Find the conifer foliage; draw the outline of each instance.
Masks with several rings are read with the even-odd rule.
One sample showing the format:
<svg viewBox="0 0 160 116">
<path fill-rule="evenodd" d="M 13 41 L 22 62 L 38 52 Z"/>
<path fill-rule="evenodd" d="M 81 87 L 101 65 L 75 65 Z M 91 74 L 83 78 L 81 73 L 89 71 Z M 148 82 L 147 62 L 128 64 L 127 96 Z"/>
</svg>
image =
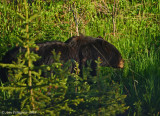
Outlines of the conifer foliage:
<svg viewBox="0 0 160 116">
<path fill-rule="evenodd" d="M 16 57 L 18 57 L 18 61 L 11 64 L 4 64 L 0 63 L 0 67 L 4 67 L 9 69 L 9 82 L 5 83 L 1 83 L 0 90 L 0 108 L 1 114 L 8 114 L 17 115 L 24 114 L 29 115 L 33 114 L 38 115 L 47 115 L 45 114 L 54 115 L 78 115 L 82 114 L 99 115 L 113 115 L 125 112 L 129 108 L 125 104 L 124 100 L 126 97 L 126 95 L 120 95 L 120 85 L 111 80 L 110 75 L 103 75 L 102 70 L 100 66 L 101 61 L 98 58 L 97 65 L 97 76 L 93 77 L 89 75 L 91 70 L 89 62 L 88 63 L 88 67 L 83 68 L 83 78 L 79 76 L 79 64 L 75 62 L 74 72 L 72 74 L 70 71 L 71 61 L 64 63 L 60 60 L 60 54 L 56 54 L 53 50 L 53 59 L 56 61 L 52 64 L 48 65 L 42 65 L 39 67 L 34 66 L 33 62 L 40 58 L 38 55 L 30 51 L 30 48 L 34 48 L 38 49 L 35 43 L 36 38 L 37 38 L 32 27 L 34 27 L 34 21 L 40 17 L 40 13 L 30 13 L 29 6 L 26 0 L 24 0 L 21 4 L 24 9 L 20 12 L 16 11 L 16 14 L 19 18 L 19 22 L 21 26 L 19 28 L 20 32 L 15 33 L 18 35 L 14 35 L 19 46 L 23 47 L 27 49 L 25 53 L 21 53 Z M 44 78 L 41 72 L 45 72 L 48 78 Z"/>
</svg>

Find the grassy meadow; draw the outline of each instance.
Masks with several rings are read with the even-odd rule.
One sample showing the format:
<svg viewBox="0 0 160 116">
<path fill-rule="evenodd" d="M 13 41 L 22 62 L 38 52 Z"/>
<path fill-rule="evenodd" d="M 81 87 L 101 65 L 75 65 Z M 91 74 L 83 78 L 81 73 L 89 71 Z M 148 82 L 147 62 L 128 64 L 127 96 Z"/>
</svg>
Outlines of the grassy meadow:
<svg viewBox="0 0 160 116">
<path fill-rule="evenodd" d="M 74 74 L 69 74 L 58 80 L 53 81 L 55 78 L 51 81 L 55 88 L 59 86 L 62 90 L 54 90 L 55 96 L 47 97 L 45 96 L 46 88 L 40 93 L 36 92 L 39 91 L 37 85 L 45 87 L 47 86 L 47 79 L 44 79 L 45 86 L 42 83 L 36 84 L 35 96 L 42 96 L 42 103 L 39 109 L 45 112 L 57 115 L 84 115 L 86 114 L 102 116 L 111 115 L 116 115 L 120 114 L 130 116 L 160 116 L 160 0 L 78 0 L 72 0 L 68 1 L 58 0 L 38 0 L 34 2 L 33 1 L 28 4 L 24 1 L 18 0 L 14 2 L 11 0 L 0 0 L 0 60 L 4 56 L 6 52 L 16 46 L 29 46 L 25 48 L 33 47 L 36 42 L 41 42 L 57 40 L 58 41 L 64 41 L 73 36 L 82 33 L 83 35 L 95 37 L 100 36 L 114 45 L 120 51 L 125 62 L 124 69 L 116 69 L 101 67 L 100 75 L 99 76 L 101 85 L 96 87 L 85 83 L 79 83 L 82 81 L 76 81 L 81 79 L 78 75 L 78 71 Z M 14 83 L 1 83 L 0 92 L 0 111 L 6 111 L 7 108 L 10 111 L 38 111 L 33 104 L 40 103 L 33 101 L 33 96 L 32 89 L 29 89 L 30 95 L 26 89 L 26 93 L 23 93 L 20 89 L 10 90 L 7 90 L 18 86 Z M 53 98 L 51 101 L 58 106 L 48 109 L 52 105 L 47 101 L 46 101 L 49 105 L 45 106 L 45 99 L 49 100 L 49 99 Z M 71 76 L 76 80 L 68 85 L 66 79 Z M 17 99 L 21 99 L 17 102 L 22 106 L 9 106 L 9 104 L 13 104 Z M 102 86 L 104 94 L 94 94 L 93 91 L 100 91 Z M 27 74 L 26 79 L 33 77 L 24 70 L 17 70 Z M 66 92 L 70 90 L 76 92 L 72 97 Z M 66 69 L 58 71 L 57 76 L 65 73 Z M 4 65 L 1 64 L 0 66 L 12 68 L 16 68 L 14 66 Z M 43 80 L 40 75 L 40 73 L 34 73 L 38 78 Z M 116 98 L 116 94 L 120 100 L 120 101 L 113 104 Z M 28 85 L 32 86 L 32 82 L 28 81 Z M 105 104 L 99 105 L 103 100 Z M 18 87 L 25 84 L 19 83 Z M 58 93 L 65 91 L 63 95 Z M 107 95 L 105 96 L 105 91 L 108 91 Z M 76 93 L 78 89 L 81 93 Z M 111 93 L 112 89 L 116 93 Z M 28 96 L 28 100 L 23 96 Z M 105 97 L 111 95 L 113 97 Z M 59 99 L 59 103 L 55 101 Z M 27 31 L 27 26 L 30 29 Z M 31 60 L 25 60 L 29 62 Z M 19 91 L 19 94 L 15 93 Z"/>
</svg>

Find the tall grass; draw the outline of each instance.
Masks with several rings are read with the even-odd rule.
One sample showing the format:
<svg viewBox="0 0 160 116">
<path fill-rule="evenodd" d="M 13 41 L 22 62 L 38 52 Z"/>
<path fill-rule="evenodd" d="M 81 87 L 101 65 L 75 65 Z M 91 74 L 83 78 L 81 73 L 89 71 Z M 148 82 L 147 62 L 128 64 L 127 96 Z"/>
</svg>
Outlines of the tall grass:
<svg viewBox="0 0 160 116">
<path fill-rule="evenodd" d="M 122 87 L 121 90 L 122 94 L 127 94 L 126 104 L 130 106 L 128 113 L 131 115 L 158 115 L 160 112 L 160 63 L 160 19 L 160 0 L 142 0 L 144 1 L 134 0 L 127 1 L 121 0 L 116 0 L 116 4 L 115 27 L 116 25 L 115 37 L 113 33 L 113 25 L 112 12 L 114 1 L 111 0 L 102 2 L 101 0 L 95 1 L 97 0 L 81 0 L 78 2 L 75 0 L 63 2 L 63 1 L 46 2 L 42 1 L 36 2 L 32 2 L 32 5 L 30 7 L 31 14 L 39 12 L 39 17 L 34 20 L 33 29 L 34 33 L 37 37 L 36 41 L 47 41 L 56 40 L 65 41 L 71 36 L 76 34 L 75 24 L 72 7 L 72 3 L 75 2 L 75 9 L 77 12 L 77 17 L 79 29 L 79 32 L 85 35 L 96 37 L 101 35 L 106 40 L 110 42 L 115 45 L 122 54 L 122 55 L 125 60 L 125 65 L 124 69 L 119 71 L 115 70 L 110 70 L 111 78 L 112 78 L 120 83 Z M 4 0 L 0 1 L 0 28 L 1 32 L 0 41 L 0 50 L 1 58 L 5 53 L 9 49 L 17 44 L 17 35 L 21 35 L 22 30 L 18 27 L 23 27 L 19 18 L 15 11 L 22 12 L 25 10 L 21 8 L 21 2 L 15 3 L 12 2 L 8 3 Z"/>
</svg>

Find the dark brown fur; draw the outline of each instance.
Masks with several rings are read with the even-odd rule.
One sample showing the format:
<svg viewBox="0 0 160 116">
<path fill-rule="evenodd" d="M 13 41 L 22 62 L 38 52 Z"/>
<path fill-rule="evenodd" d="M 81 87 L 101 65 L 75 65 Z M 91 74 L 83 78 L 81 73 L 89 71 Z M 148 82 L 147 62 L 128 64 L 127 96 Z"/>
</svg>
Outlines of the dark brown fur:
<svg viewBox="0 0 160 116">
<path fill-rule="evenodd" d="M 69 59 L 73 59 L 78 62 L 80 66 L 80 70 L 82 70 L 82 67 L 87 65 L 87 61 L 90 60 L 91 62 L 91 67 L 93 71 L 90 73 L 93 75 L 95 75 L 96 65 L 95 60 L 99 59 L 97 58 L 99 57 L 102 61 L 101 66 L 105 66 L 117 68 L 123 68 L 123 61 L 121 55 L 117 49 L 111 44 L 104 40 L 102 37 L 94 38 L 88 36 L 84 36 L 83 35 L 79 36 L 74 36 L 67 40 L 65 43 L 61 42 L 54 42 L 56 41 L 42 43 L 36 44 L 39 46 L 39 50 L 37 50 L 34 48 L 31 49 L 31 52 L 32 51 L 39 55 L 41 58 L 35 62 L 33 63 L 37 66 L 44 65 L 42 64 L 48 65 L 52 64 L 54 62 L 53 57 L 52 51 L 55 50 L 56 54 L 57 53 L 61 52 L 61 60 L 65 62 L 69 60 Z M 6 54 L 3 58 L 2 63 L 12 63 L 12 61 L 16 61 L 17 59 L 17 55 L 19 52 L 20 47 L 16 47 L 14 48 L 6 53 Z M 7 77 L 7 70 L 6 68 L 2 68 L 0 72 L 1 76 L 0 75 L 2 82 L 6 82 L 8 80 Z M 27 51 L 23 48 L 21 48 L 21 51 L 23 52 Z M 74 70 L 72 69 L 71 69 L 72 71 Z"/>
<path fill-rule="evenodd" d="M 61 53 L 61 57 L 60 59 L 65 62 L 66 62 L 73 57 L 72 54 L 70 54 L 72 50 L 73 49 L 69 47 L 69 46 L 62 42 L 57 42 L 53 41 L 49 42 L 42 43 L 36 44 L 40 47 L 39 48 L 37 51 L 36 48 L 31 48 L 30 50 L 35 53 L 39 55 L 41 58 L 39 59 L 35 62 L 34 63 L 35 66 L 39 66 L 44 64 L 45 65 L 49 65 L 53 63 L 54 62 L 52 50 L 53 51 L 54 49 L 57 54 L 60 52 Z M 23 55 L 26 51 L 26 49 L 20 47 L 16 47 L 8 51 L 4 57 L 3 56 L 2 63 L 6 63 L 9 64 L 13 62 L 13 61 L 17 61 L 17 56 L 19 53 L 20 50 Z M 9 81 L 8 80 L 8 73 L 7 75 L 8 69 L 6 68 L 1 68 L 0 71 L 0 77 L 2 81 L 3 82 Z"/>
<path fill-rule="evenodd" d="M 64 43 L 66 43 L 73 48 L 74 48 L 74 51 L 76 58 L 79 62 L 81 64 L 85 65 L 87 61 L 88 60 L 92 60 L 94 66 L 96 66 L 94 61 L 98 59 L 99 56 L 102 61 L 101 66 L 105 66 L 117 68 L 123 68 L 123 61 L 122 57 L 120 53 L 116 48 L 116 47 L 111 44 L 103 39 L 102 37 L 94 38 L 87 36 L 83 36 L 84 35 L 80 36 L 76 36 L 69 39 Z M 97 67 L 91 67 L 94 69 Z"/>
</svg>

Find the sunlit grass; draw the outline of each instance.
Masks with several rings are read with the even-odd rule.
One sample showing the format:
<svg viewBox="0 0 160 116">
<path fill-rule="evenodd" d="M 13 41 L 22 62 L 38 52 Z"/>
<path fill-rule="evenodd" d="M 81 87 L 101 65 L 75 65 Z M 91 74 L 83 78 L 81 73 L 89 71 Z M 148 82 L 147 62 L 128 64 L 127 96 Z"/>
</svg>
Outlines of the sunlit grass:
<svg viewBox="0 0 160 116">
<path fill-rule="evenodd" d="M 122 86 L 121 90 L 123 94 L 127 94 L 127 98 L 126 103 L 130 106 L 130 110 L 131 114 L 158 114 L 160 107 L 160 63 L 159 58 L 160 60 L 160 33 L 159 35 L 160 29 L 160 13 L 160 2 L 157 0 L 148 1 L 150 0 L 138 1 L 133 1 L 131 2 L 127 1 L 119 0 L 118 10 L 116 16 L 116 33 L 113 37 L 113 33 L 112 10 L 113 2 L 105 2 L 108 7 L 108 12 L 102 8 L 97 6 L 102 2 L 90 1 L 86 1 L 76 2 L 76 8 L 78 17 L 79 29 L 80 33 L 85 35 L 94 37 L 101 36 L 106 40 L 115 45 L 120 52 L 121 52 L 122 56 L 125 61 L 125 66 L 123 70 L 109 70 L 109 72 L 103 72 L 108 74 L 110 71 L 110 76 L 114 79 L 118 81 Z M 34 33 L 37 37 L 37 41 L 48 41 L 55 40 L 64 41 L 68 39 L 71 35 L 76 35 L 75 28 L 75 24 L 72 11 L 69 7 L 70 3 L 57 2 L 51 3 L 48 5 L 43 2 L 32 4 L 30 14 L 39 13 L 40 17 L 36 19 L 33 27 Z M 19 5 L 12 4 L 8 4 L 5 2 L 0 2 L 0 28 L 1 32 L 0 41 L 0 59 L 8 49 L 8 48 L 16 45 L 17 41 L 15 37 L 20 35 L 21 31 L 19 27 L 23 26 L 19 18 L 15 12 L 22 12 L 24 9 Z M 102 7 L 106 7 L 103 3 Z"/>
</svg>

